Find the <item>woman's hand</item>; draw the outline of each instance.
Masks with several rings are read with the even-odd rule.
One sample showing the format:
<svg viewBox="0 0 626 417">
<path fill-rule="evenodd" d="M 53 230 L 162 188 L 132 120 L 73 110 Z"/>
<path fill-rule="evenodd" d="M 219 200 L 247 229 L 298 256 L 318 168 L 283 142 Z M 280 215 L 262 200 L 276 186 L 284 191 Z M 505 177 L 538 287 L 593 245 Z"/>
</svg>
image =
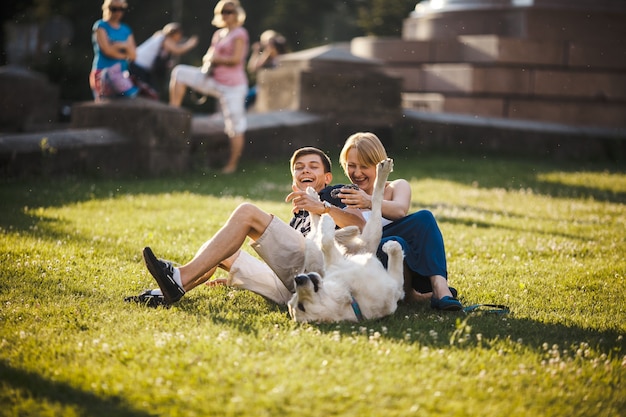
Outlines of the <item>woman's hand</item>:
<svg viewBox="0 0 626 417">
<path fill-rule="evenodd" d="M 341 200 L 347 207 L 357 209 L 361 209 L 366 210 L 371 209 L 372 205 L 370 196 L 362 190 L 358 189 L 348 188 L 342 188 L 338 196 Z"/>
</svg>

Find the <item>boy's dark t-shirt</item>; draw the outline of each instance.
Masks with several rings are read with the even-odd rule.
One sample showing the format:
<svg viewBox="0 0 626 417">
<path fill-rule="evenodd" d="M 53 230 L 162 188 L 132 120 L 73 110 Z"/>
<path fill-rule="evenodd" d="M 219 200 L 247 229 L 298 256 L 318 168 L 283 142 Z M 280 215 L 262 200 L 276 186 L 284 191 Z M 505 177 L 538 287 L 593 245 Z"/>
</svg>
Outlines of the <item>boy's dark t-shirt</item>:
<svg viewBox="0 0 626 417">
<path fill-rule="evenodd" d="M 302 210 L 295 214 L 289 224 L 291 227 L 301 232 L 305 236 L 309 233 L 311 228 L 309 214 L 307 211 Z M 319 194 L 321 201 L 326 201 L 333 205 L 342 209 L 345 208 L 345 204 L 343 204 L 339 198 L 335 198 L 331 196 L 331 190 L 344 187 L 344 185 L 340 184 L 339 185 L 329 186 L 326 187 L 319 192 Z"/>
</svg>

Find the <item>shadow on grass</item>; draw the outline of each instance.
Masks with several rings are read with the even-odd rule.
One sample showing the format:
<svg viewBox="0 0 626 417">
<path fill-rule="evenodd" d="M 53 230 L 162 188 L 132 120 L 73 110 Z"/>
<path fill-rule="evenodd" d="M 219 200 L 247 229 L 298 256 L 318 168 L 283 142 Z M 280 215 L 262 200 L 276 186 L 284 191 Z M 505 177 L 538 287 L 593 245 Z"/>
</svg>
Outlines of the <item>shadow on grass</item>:
<svg viewBox="0 0 626 417">
<path fill-rule="evenodd" d="M 550 347 L 557 345 L 562 349 L 584 343 L 604 354 L 618 353 L 622 355 L 626 353 L 626 338 L 616 330 L 600 330 L 565 324 L 545 323 L 529 318 L 517 318 L 514 312 L 503 315 L 481 313 L 443 312 L 432 310 L 429 306 L 401 303 L 393 315 L 376 320 L 367 320 L 360 322 L 321 323 L 299 324 L 291 321 L 286 306 L 278 305 L 246 291 L 231 289 L 227 287 L 215 287 L 183 299 L 175 305 L 178 310 L 186 314 L 211 321 L 222 326 L 227 326 L 247 334 L 259 335 L 265 333 L 269 327 L 287 325 L 295 328 L 312 326 L 325 334 L 334 335 L 338 333 L 343 337 L 368 337 L 377 332 L 381 333 L 381 338 L 407 344 L 417 344 L 434 349 L 446 349 L 451 347 L 451 338 L 455 338 L 454 348 L 474 348 L 478 346 L 489 350 L 496 342 L 509 341 L 537 352 L 543 352 L 545 344 Z M 467 330 L 468 338 L 459 345 L 458 339 L 466 334 L 462 330 Z"/>
<path fill-rule="evenodd" d="M 364 321 L 360 323 L 320 324 L 314 325 L 325 333 L 333 333 L 338 331 L 345 336 L 353 335 L 355 327 L 362 327 L 383 333 L 383 338 L 412 344 L 417 343 L 433 349 L 446 349 L 453 345 L 458 348 L 474 348 L 478 346 L 488 349 L 496 342 L 508 340 L 538 352 L 543 351 L 546 343 L 550 348 L 555 344 L 562 349 L 585 343 L 603 353 L 608 355 L 614 353 L 622 355 L 626 352 L 626 338 L 616 330 L 597 330 L 562 324 L 544 323 L 528 318 L 516 318 L 514 313 L 504 315 L 480 313 L 446 312 L 436 312 L 425 306 L 401 304 L 394 315 L 378 320 Z M 457 342 L 466 328 L 468 339 L 461 344 Z M 453 344 L 450 339 L 456 339 Z"/>
<path fill-rule="evenodd" d="M 70 407 L 78 410 L 79 415 L 99 416 L 106 417 L 114 416 L 121 417 L 133 417 L 152 416 L 153 414 L 134 409 L 121 398 L 117 397 L 104 397 L 73 387 L 66 383 L 49 380 L 36 373 L 18 369 L 10 366 L 4 361 L 0 360 L 0 385 L 17 390 L 24 396 L 39 401 L 45 401 L 65 407 Z M 4 404 L 5 410 L 8 405 Z"/>
<path fill-rule="evenodd" d="M 153 195 L 175 193 L 190 193 L 217 197 L 228 196 L 239 196 L 246 200 L 257 200 L 282 201 L 290 189 L 291 178 L 285 164 L 249 164 L 243 171 L 229 176 L 198 171 L 182 175 L 153 178 L 98 179 L 92 178 L 58 178 L 7 180 L 0 182 L 0 199 L 5 202 L 0 213 L 0 227 L 27 231 L 38 222 L 38 218 L 26 212 L 24 207 L 55 207 L 77 202 L 121 197 L 128 195 Z M 573 185 L 541 180 L 542 175 L 557 172 L 572 173 L 576 172 L 617 173 L 622 174 L 626 171 L 615 163 L 595 164 L 578 164 L 542 160 L 532 161 L 503 157 L 486 159 L 473 156 L 453 155 L 427 157 L 399 158 L 392 178 L 421 179 L 439 179 L 484 189 L 500 188 L 516 190 L 531 189 L 535 195 L 545 195 L 557 198 L 593 199 L 600 202 L 626 203 L 626 192 L 615 192 L 598 187 Z M 346 178 L 335 168 L 335 184 Z"/>
</svg>

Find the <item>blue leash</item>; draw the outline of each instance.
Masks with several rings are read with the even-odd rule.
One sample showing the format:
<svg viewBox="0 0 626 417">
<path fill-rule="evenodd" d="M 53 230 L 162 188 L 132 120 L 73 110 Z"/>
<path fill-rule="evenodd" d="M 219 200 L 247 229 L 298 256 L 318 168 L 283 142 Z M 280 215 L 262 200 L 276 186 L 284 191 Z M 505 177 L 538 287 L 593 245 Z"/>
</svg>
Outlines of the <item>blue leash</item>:
<svg viewBox="0 0 626 417">
<path fill-rule="evenodd" d="M 484 313 L 502 315 L 508 314 L 510 311 L 509 307 L 499 304 L 474 304 L 461 309 L 466 314 L 475 312 L 478 313 Z"/>
</svg>

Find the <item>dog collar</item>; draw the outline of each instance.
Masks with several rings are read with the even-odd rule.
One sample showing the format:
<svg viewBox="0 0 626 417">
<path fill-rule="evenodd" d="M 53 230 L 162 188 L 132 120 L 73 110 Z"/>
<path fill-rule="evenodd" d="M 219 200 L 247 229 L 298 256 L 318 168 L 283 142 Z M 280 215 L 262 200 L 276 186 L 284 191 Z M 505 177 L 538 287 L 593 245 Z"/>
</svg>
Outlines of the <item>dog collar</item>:
<svg viewBox="0 0 626 417">
<path fill-rule="evenodd" d="M 356 316 L 358 321 L 362 321 L 363 320 L 363 316 L 358 303 L 354 297 L 355 296 L 351 296 L 352 300 L 351 305 Z"/>
</svg>

